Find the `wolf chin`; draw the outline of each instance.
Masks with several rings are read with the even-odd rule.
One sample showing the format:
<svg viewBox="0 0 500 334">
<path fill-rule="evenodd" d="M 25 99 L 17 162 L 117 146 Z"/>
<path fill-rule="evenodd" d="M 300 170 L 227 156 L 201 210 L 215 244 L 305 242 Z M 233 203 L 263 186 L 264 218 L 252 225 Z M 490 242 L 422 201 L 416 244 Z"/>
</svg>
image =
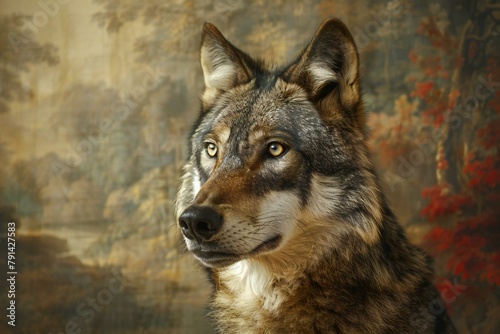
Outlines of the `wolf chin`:
<svg viewBox="0 0 500 334">
<path fill-rule="evenodd" d="M 201 47 L 201 63 L 205 84 L 200 115 L 191 134 L 189 160 L 186 164 L 176 204 L 178 224 L 187 249 L 208 270 L 214 289 L 210 307 L 217 331 L 224 333 L 454 333 L 438 293 L 431 283 L 433 273 L 429 257 L 418 248 L 410 244 L 381 192 L 378 179 L 367 148 L 360 84 L 358 52 L 352 37 L 345 25 L 337 19 L 329 19 L 320 26 L 309 44 L 292 63 L 282 67 L 267 67 L 262 61 L 254 59 L 233 45 L 211 24 L 204 24 Z"/>
</svg>

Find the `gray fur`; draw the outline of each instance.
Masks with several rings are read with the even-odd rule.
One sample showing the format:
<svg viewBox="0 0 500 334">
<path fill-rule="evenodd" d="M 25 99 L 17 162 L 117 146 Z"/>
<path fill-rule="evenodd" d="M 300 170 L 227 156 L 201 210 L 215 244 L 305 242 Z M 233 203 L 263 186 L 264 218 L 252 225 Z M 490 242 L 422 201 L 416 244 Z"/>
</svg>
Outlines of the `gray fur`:
<svg viewBox="0 0 500 334">
<path fill-rule="evenodd" d="M 192 133 L 190 144 L 191 155 L 185 167 L 176 207 L 183 231 L 186 247 L 206 266 L 214 285 L 212 316 L 220 333 L 455 333 L 445 312 L 435 312 L 432 305 L 441 299 L 432 284 L 432 263 L 425 253 L 408 242 L 403 230 L 387 205 L 367 149 L 358 70 L 358 57 L 352 37 L 342 22 L 332 19 L 323 23 L 310 43 L 294 62 L 282 68 L 269 69 L 229 43 L 215 27 L 209 24 L 204 27 L 201 55 L 206 85 L 200 116 Z M 212 229 L 200 216 L 200 225 L 186 225 L 183 214 L 195 207 L 209 207 L 220 216 L 220 225 Z M 208 228 L 209 236 L 194 238 L 191 230 Z M 280 156 L 269 155 L 272 144 L 284 151 Z M 217 148 L 215 157 L 208 155 L 206 148 L 210 144 Z"/>
</svg>

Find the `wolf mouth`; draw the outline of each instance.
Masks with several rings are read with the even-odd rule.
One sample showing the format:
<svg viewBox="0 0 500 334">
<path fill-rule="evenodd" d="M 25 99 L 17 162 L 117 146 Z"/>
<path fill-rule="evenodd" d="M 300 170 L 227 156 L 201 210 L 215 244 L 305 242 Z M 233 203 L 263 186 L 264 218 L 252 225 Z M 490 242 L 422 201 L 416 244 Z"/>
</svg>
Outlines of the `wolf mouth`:
<svg viewBox="0 0 500 334">
<path fill-rule="evenodd" d="M 259 254 L 263 252 L 272 250 L 277 248 L 280 244 L 282 240 L 282 235 L 277 235 L 265 241 L 249 252 L 241 254 L 228 252 L 210 251 L 204 250 L 200 247 L 192 250 L 191 251 L 197 258 L 208 265 L 212 266 L 221 267 L 229 265 L 243 259 L 251 257 Z"/>
</svg>

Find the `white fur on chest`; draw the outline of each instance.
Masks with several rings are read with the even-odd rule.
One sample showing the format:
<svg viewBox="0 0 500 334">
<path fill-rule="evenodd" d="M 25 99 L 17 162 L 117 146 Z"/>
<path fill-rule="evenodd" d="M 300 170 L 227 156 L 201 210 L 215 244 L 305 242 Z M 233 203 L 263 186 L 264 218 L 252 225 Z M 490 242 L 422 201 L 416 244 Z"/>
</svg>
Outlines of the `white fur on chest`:
<svg viewBox="0 0 500 334">
<path fill-rule="evenodd" d="M 220 273 L 220 277 L 223 284 L 227 286 L 232 293 L 232 296 L 220 296 L 219 301 L 227 304 L 241 313 L 256 316 L 262 311 L 272 313 L 277 312 L 283 300 L 283 295 L 276 288 L 274 284 L 275 281 L 271 274 L 265 266 L 255 262 L 246 260 L 242 260 L 230 266 Z"/>
</svg>

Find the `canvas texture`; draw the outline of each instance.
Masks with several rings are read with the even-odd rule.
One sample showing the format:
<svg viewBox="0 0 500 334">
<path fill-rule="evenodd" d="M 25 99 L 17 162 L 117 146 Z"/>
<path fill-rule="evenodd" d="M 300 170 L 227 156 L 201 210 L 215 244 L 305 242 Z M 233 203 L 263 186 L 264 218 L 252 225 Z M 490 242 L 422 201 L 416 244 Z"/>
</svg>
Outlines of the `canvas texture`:
<svg viewBox="0 0 500 334">
<path fill-rule="evenodd" d="M 330 17 L 338 17 L 349 27 L 359 51 L 361 78 L 368 144 L 388 201 L 411 241 L 434 257 L 435 285 L 444 302 L 428 306 L 446 309 L 459 333 L 500 333 L 500 257 L 499 253 L 500 179 L 500 61 L 499 8 L 495 1 L 366 0 L 336 1 L 233 1 L 45 0 L 5 0 L 0 11 L 0 268 L 0 306 L 2 310 L 1 333 L 212 333 L 210 321 L 205 315 L 211 288 L 202 269 L 191 256 L 180 251 L 174 203 L 189 150 L 187 139 L 200 109 L 200 98 L 205 85 L 199 59 L 203 23 L 213 22 L 235 46 L 268 62 L 288 63 L 307 45 L 319 24 Z M 11 301 L 15 301 L 15 326 L 9 323 Z"/>
</svg>

